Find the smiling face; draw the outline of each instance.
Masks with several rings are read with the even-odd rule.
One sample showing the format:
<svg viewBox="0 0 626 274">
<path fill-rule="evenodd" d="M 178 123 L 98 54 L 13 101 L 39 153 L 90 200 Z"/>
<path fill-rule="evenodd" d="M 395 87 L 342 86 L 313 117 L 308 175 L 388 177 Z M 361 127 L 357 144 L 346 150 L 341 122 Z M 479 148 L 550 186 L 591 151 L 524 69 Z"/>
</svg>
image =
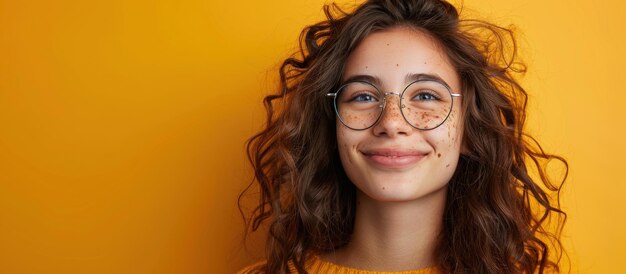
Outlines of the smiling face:
<svg viewBox="0 0 626 274">
<path fill-rule="evenodd" d="M 462 131 L 462 122 L 460 109 L 461 97 L 454 97 L 450 116 L 438 127 L 431 130 L 418 130 L 407 123 L 400 110 L 399 96 L 391 94 L 386 96 L 386 105 L 382 115 L 375 125 L 365 130 L 358 131 L 349 128 L 337 120 L 337 138 L 341 162 L 348 176 L 362 194 L 379 201 L 405 201 L 414 200 L 433 195 L 445 200 L 445 187 L 452 176 L 456 167 L 460 154 Z M 395 27 L 390 29 L 370 34 L 357 46 L 348 58 L 342 77 L 343 81 L 354 79 L 374 81 L 381 91 L 401 93 L 416 77 L 426 77 L 437 80 L 450 87 L 451 93 L 460 93 L 459 77 L 444 52 L 433 38 L 422 32 L 405 27 Z M 405 116 L 409 116 L 407 109 L 405 104 Z M 422 95 L 426 99 L 433 98 Z"/>
</svg>

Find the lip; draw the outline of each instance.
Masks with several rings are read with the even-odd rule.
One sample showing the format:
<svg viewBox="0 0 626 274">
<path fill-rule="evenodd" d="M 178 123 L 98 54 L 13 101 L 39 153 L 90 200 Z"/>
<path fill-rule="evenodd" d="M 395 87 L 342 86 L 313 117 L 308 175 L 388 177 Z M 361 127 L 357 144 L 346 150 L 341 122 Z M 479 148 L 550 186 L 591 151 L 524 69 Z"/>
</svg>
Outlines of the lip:
<svg viewBox="0 0 626 274">
<path fill-rule="evenodd" d="M 361 151 L 361 152 L 369 162 L 373 163 L 374 165 L 386 168 L 395 168 L 393 169 L 404 168 L 410 166 L 418 162 L 425 157 L 429 153 L 422 152 L 415 150 L 391 149 L 370 149 Z"/>
</svg>

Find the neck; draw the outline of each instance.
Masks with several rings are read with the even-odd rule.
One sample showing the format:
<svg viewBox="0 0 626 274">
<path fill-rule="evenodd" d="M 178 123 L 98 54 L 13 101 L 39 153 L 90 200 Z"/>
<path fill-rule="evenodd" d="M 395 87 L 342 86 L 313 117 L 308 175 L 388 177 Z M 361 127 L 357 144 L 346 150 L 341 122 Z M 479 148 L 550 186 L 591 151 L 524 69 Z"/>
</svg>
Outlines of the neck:
<svg viewBox="0 0 626 274">
<path fill-rule="evenodd" d="M 414 270 L 435 265 L 434 254 L 442 224 L 447 189 L 445 187 L 435 192 L 412 201 L 392 202 L 384 202 L 373 200 L 361 192 L 357 191 L 357 206 L 354 229 L 350 242 L 346 246 L 327 257 L 328 260 L 350 267 L 382 271 L 395 271 Z"/>
</svg>

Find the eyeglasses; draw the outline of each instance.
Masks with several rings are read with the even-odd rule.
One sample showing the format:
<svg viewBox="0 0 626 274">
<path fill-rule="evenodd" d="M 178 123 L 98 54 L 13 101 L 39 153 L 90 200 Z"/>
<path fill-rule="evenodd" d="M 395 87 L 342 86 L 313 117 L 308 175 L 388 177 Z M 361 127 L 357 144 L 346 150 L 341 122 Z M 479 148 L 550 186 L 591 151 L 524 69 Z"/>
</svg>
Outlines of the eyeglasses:
<svg viewBox="0 0 626 274">
<path fill-rule="evenodd" d="M 453 106 L 453 97 L 460 97 L 462 94 L 452 93 L 446 84 L 433 80 L 417 80 L 407 85 L 401 93 L 393 92 L 383 92 L 373 84 L 365 81 L 352 81 L 344 84 L 334 93 L 328 93 L 327 97 L 334 97 L 334 109 L 340 121 L 347 127 L 354 130 L 364 130 L 373 126 L 380 120 L 386 105 L 386 96 L 391 95 L 399 95 L 399 105 L 403 118 L 414 128 L 421 130 L 432 130 L 443 124 L 450 114 Z"/>
</svg>

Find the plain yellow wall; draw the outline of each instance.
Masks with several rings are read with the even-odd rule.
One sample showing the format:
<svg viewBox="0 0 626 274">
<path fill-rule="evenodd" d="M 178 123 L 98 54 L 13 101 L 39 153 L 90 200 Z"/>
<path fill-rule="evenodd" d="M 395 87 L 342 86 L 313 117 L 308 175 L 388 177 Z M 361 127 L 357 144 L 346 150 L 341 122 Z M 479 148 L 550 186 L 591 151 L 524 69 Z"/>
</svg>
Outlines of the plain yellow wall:
<svg viewBox="0 0 626 274">
<path fill-rule="evenodd" d="M 250 181 L 250 171 L 244 156 L 244 142 L 263 122 L 262 96 L 271 89 L 277 64 L 294 49 L 301 28 L 322 18 L 322 0 L 238 1 L 158 1 L 0 0 L 0 273 L 229 273 L 254 260 L 254 256 L 240 249 L 241 223 L 236 206 L 236 195 Z M 626 238 L 623 167 L 626 108 L 626 55 L 623 49 L 626 5 L 621 1 L 525 1 L 465 0 L 465 11 L 506 25 L 515 24 L 519 30 L 523 56 L 530 69 L 523 82 L 530 92 L 530 128 L 548 150 L 566 156 L 572 169 L 564 193 L 564 207 L 569 214 L 564 240 L 572 257 L 574 273 L 615 273 L 616 268 L 624 271 Z"/>
</svg>

